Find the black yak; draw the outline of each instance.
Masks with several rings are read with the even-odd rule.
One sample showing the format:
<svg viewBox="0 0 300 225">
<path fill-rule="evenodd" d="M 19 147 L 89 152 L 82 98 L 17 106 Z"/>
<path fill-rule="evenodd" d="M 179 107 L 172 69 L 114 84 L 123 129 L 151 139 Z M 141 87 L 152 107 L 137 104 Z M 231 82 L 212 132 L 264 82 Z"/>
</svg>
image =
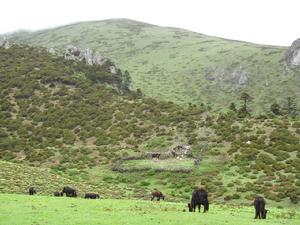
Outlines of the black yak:
<svg viewBox="0 0 300 225">
<path fill-rule="evenodd" d="M 151 155 L 152 159 L 159 159 L 161 154 L 162 153 L 152 153 Z"/>
<path fill-rule="evenodd" d="M 259 218 L 260 219 L 266 219 L 266 217 L 268 210 L 265 209 L 266 202 L 265 201 L 263 197 L 257 196 L 254 201 L 253 203 L 255 210 L 255 219 Z"/>
<path fill-rule="evenodd" d="M 34 187 L 30 187 L 29 190 L 29 195 L 33 195 L 38 193 L 37 192 L 35 188 Z"/>
<path fill-rule="evenodd" d="M 191 202 L 187 204 L 190 212 L 195 212 L 197 205 L 200 213 L 201 204 L 202 205 L 204 206 L 204 212 L 207 212 L 209 209 L 208 193 L 203 188 L 199 188 L 201 189 L 194 190 L 192 194 Z"/>
<path fill-rule="evenodd" d="M 67 197 L 77 197 L 77 193 L 75 189 L 67 186 L 65 186 L 62 191 L 62 193 L 65 193 Z"/>
<path fill-rule="evenodd" d="M 86 199 L 100 199 L 100 198 L 99 194 L 93 193 L 86 193 L 84 197 Z"/>
<path fill-rule="evenodd" d="M 163 192 L 157 191 L 153 192 L 152 191 L 152 196 L 151 201 L 155 198 L 157 198 L 157 201 L 160 201 L 160 199 L 163 199 L 164 201 L 165 197 L 162 193 Z"/>
</svg>

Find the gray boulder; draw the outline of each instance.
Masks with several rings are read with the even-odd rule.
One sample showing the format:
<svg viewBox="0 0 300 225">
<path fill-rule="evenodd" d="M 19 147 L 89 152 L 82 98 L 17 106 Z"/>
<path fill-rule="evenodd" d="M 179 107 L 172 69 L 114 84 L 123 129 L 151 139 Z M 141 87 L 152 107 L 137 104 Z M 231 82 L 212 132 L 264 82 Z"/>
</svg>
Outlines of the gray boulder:
<svg viewBox="0 0 300 225">
<path fill-rule="evenodd" d="M 55 55 L 56 53 L 55 49 L 53 48 L 48 48 L 47 50 L 50 54 Z"/>
<path fill-rule="evenodd" d="M 117 68 L 113 65 L 112 64 L 109 68 L 111 74 L 116 74 L 117 72 Z"/>
<path fill-rule="evenodd" d="M 287 64 L 287 65 L 292 66 L 300 66 L 300 38 L 296 40 L 295 40 L 287 51 L 285 55 L 285 60 Z"/>
</svg>

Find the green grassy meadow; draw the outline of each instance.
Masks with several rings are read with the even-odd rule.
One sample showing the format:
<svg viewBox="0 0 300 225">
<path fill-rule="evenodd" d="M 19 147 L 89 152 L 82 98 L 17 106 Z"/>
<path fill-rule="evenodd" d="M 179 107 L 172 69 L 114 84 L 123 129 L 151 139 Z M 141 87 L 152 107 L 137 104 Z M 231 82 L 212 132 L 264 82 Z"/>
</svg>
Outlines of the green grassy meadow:
<svg viewBox="0 0 300 225">
<path fill-rule="evenodd" d="M 130 170 L 131 169 L 148 169 L 169 171 L 188 170 L 192 170 L 194 166 L 194 160 L 192 159 L 186 159 L 180 160 L 172 159 L 168 159 L 166 160 L 128 160 L 123 162 L 122 166 L 126 169 Z"/>
<path fill-rule="evenodd" d="M 267 208 L 271 211 L 266 220 L 254 220 L 254 209 L 251 207 L 234 207 L 211 204 L 209 213 L 191 213 L 187 211 L 185 203 L 177 203 L 136 200 L 125 200 L 105 199 L 97 200 L 75 199 L 63 197 L 59 198 L 43 196 L 35 196 L 8 194 L 0 194 L 0 225 L 45 225 L 49 224 L 58 225 L 101 225 L 138 225 L 142 224 L 147 225 L 161 224 L 166 225 L 180 225 L 184 224 L 195 225 L 221 225 L 225 224 L 238 225 L 264 224 L 275 225 L 279 224 L 294 225 L 300 224 L 300 212 L 292 209 L 287 210 L 274 208 Z"/>
</svg>

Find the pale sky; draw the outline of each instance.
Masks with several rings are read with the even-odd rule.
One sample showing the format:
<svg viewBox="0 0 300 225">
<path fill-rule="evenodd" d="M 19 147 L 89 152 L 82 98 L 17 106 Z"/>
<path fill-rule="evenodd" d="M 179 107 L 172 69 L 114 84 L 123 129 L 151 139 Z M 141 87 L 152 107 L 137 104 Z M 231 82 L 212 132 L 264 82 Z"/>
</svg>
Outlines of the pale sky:
<svg viewBox="0 0 300 225">
<path fill-rule="evenodd" d="M 178 27 L 209 35 L 232 39 L 264 44 L 288 46 L 296 39 L 300 37 L 300 0 L 151 0 L 147 1 L 141 0 L 85 0 L 81 1 L 73 0 L 2 0 L 0 3 L 0 34 L 21 29 L 35 30 L 58 26 L 81 21 L 100 20 L 115 18 L 127 18 L 162 26 Z"/>
</svg>

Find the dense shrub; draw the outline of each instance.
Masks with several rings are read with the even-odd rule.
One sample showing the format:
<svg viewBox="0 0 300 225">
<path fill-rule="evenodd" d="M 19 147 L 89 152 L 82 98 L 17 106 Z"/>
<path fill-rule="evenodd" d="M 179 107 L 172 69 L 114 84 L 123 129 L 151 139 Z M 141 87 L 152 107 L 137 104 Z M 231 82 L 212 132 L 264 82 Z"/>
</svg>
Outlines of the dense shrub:
<svg viewBox="0 0 300 225">
<path fill-rule="evenodd" d="M 224 198 L 225 201 L 230 201 L 232 198 L 232 196 L 228 195 L 227 194 Z"/>
<path fill-rule="evenodd" d="M 290 196 L 290 200 L 293 204 L 297 204 L 299 201 L 299 199 L 297 195 L 292 195 Z"/>
<path fill-rule="evenodd" d="M 231 198 L 234 199 L 240 199 L 241 196 L 239 194 L 235 193 L 234 193 Z"/>
</svg>

